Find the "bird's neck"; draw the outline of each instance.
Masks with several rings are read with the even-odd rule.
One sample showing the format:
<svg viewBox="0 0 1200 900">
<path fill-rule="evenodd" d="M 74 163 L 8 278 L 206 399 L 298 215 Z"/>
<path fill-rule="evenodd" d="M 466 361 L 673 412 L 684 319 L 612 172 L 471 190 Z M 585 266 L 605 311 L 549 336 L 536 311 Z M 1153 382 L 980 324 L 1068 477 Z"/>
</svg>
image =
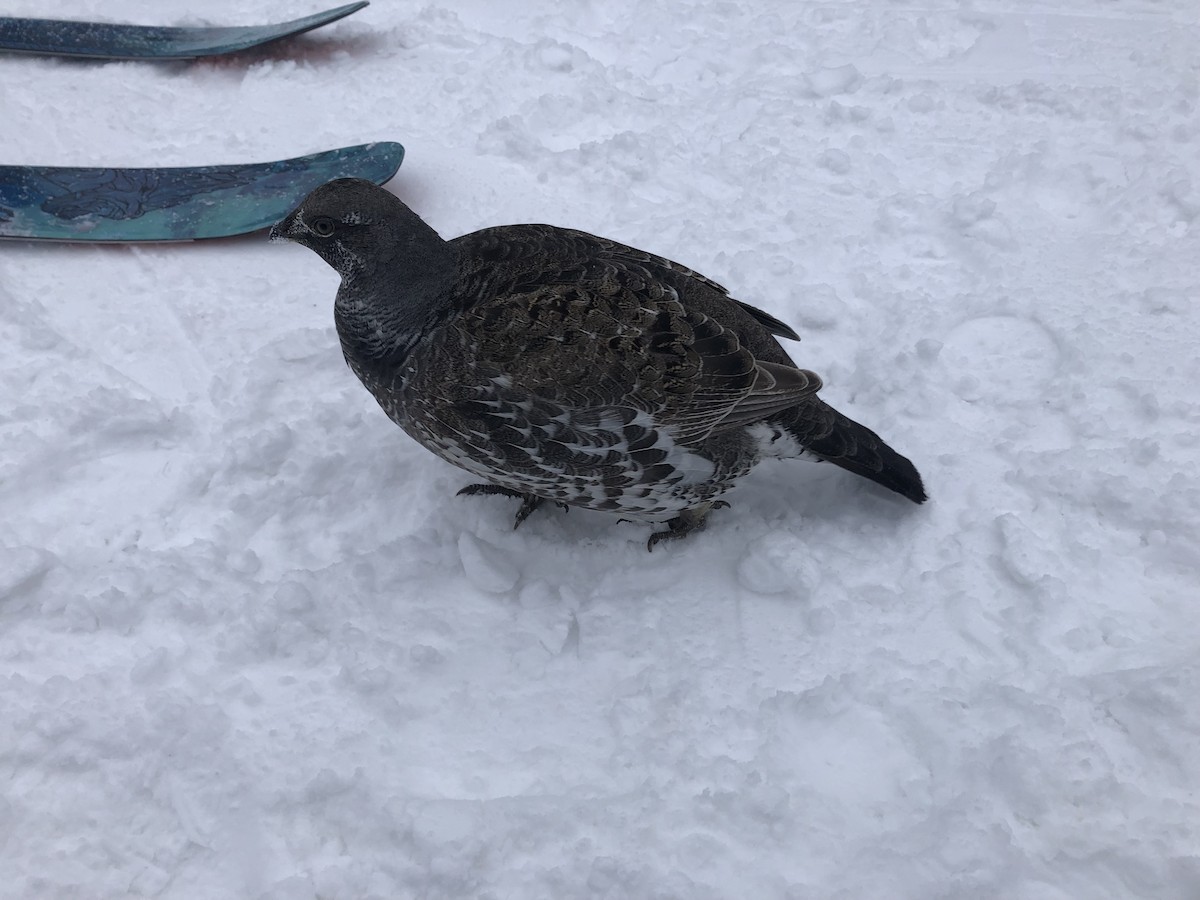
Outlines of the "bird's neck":
<svg viewBox="0 0 1200 900">
<path fill-rule="evenodd" d="M 349 363 L 362 378 L 367 373 L 392 378 L 399 374 L 409 353 L 429 332 L 448 319 L 454 312 L 452 291 L 457 272 L 456 259 L 448 258 L 416 275 L 412 271 L 392 273 L 378 272 L 345 275 L 335 303 L 335 321 L 344 353 Z"/>
</svg>

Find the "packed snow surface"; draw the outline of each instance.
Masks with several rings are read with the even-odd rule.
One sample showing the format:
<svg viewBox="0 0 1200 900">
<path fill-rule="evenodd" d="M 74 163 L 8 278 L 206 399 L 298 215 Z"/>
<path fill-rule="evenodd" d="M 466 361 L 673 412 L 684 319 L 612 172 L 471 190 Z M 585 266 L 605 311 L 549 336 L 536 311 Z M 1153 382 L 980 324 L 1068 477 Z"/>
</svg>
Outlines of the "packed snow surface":
<svg viewBox="0 0 1200 900">
<path fill-rule="evenodd" d="M 365 11 L 293 42 L 232 58 L 161 65 L 0 56 L 0 153 L 7 164 L 166 165 L 265 161 L 371 140 L 400 140 L 409 156 L 391 188 L 446 236 L 506 222 L 548 222 L 596 232 L 683 262 L 797 328 L 796 361 L 823 375 L 827 401 L 881 433 L 922 470 L 932 499 L 918 508 L 828 464 L 766 462 L 740 485 L 703 534 L 646 553 L 647 527 L 546 507 L 513 532 L 513 500 L 453 496 L 471 478 L 428 454 L 390 423 L 342 362 L 331 318 L 337 276 L 309 252 L 262 237 L 188 245 L 105 246 L 0 245 L 0 896 L 7 898 L 1028 898 L 1032 900 L 1200 897 L 1200 26 L 1195 0 L 724 2 L 376 1 Z M 254 24 L 317 12 L 320 2 L 77 0 L 8 0 L 4 13 L 166 24 Z"/>
</svg>

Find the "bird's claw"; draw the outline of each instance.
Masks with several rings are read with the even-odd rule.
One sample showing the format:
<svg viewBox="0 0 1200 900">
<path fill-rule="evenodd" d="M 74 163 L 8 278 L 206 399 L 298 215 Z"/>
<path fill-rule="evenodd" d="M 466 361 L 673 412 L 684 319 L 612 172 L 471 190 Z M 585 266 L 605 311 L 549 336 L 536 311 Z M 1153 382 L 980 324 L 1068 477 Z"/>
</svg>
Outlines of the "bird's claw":
<svg viewBox="0 0 1200 900">
<path fill-rule="evenodd" d="M 509 497 L 520 499 L 522 502 L 516 513 L 513 529 L 517 528 L 527 519 L 529 515 L 542 505 L 545 499 L 536 495 L 523 493 L 514 489 L 487 483 L 481 483 L 466 486 L 457 492 L 455 496 L 493 495 Z M 569 511 L 569 505 L 560 501 L 553 501 L 562 509 Z"/>
<path fill-rule="evenodd" d="M 712 510 L 726 508 L 730 505 L 727 501 L 719 500 L 705 503 L 691 509 L 684 510 L 676 517 L 667 522 L 668 530 L 657 532 L 651 535 L 647 543 L 647 550 L 652 552 L 656 544 L 668 540 L 679 540 L 695 532 L 703 530 L 707 522 L 707 516 Z"/>
</svg>

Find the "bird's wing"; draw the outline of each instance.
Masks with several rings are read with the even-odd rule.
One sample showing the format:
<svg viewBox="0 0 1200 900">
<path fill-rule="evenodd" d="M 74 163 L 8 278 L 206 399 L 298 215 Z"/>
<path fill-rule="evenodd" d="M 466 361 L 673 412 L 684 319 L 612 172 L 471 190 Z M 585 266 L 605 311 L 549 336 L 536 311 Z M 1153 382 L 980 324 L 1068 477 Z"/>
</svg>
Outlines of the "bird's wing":
<svg viewBox="0 0 1200 900">
<path fill-rule="evenodd" d="M 492 265 L 481 270 L 486 278 L 505 278 L 508 283 L 483 290 L 452 326 L 462 334 L 462 346 L 475 370 L 502 373 L 511 379 L 513 388 L 566 408 L 631 408 L 648 413 L 659 427 L 668 427 L 681 443 L 699 442 L 712 433 L 758 421 L 814 395 L 821 383 L 813 372 L 756 359 L 732 328 L 689 306 L 680 298 L 696 275 L 678 266 L 664 271 L 664 261 L 582 233 L 539 226 L 521 226 L 494 230 L 505 233 L 491 250 Z M 700 279 L 706 289 L 715 283 Z"/>
<path fill-rule="evenodd" d="M 733 300 L 738 306 L 753 317 L 756 321 L 767 329 L 771 334 L 792 340 L 799 341 L 800 337 L 790 326 L 766 312 L 745 302 Z"/>
</svg>

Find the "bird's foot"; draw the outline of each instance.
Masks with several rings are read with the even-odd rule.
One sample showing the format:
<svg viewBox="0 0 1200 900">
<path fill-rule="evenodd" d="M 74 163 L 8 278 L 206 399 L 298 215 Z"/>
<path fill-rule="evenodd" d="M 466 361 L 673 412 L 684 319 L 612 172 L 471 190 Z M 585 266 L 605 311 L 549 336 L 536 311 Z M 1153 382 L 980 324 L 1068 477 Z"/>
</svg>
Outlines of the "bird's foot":
<svg viewBox="0 0 1200 900">
<path fill-rule="evenodd" d="M 519 499 L 523 501 L 516 514 L 513 526 L 514 530 L 522 524 L 529 515 L 542 505 L 544 498 L 535 495 L 523 493 L 514 489 L 487 483 L 480 483 L 467 486 L 459 490 L 455 496 L 490 495 L 504 496 Z M 566 503 L 555 501 L 557 506 L 569 512 L 569 507 Z"/>
<path fill-rule="evenodd" d="M 668 530 L 657 532 L 651 535 L 647 543 L 647 551 L 652 551 L 659 542 L 667 540 L 679 540 L 695 532 L 703 530 L 706 525 L 708 513 L 715 509 L 728 508 L 730 504 L 726 501 L 718 500 L 705 503 L 693 508 L 682 511 L 679 515 L 667 522 Z"/>
</svg>

